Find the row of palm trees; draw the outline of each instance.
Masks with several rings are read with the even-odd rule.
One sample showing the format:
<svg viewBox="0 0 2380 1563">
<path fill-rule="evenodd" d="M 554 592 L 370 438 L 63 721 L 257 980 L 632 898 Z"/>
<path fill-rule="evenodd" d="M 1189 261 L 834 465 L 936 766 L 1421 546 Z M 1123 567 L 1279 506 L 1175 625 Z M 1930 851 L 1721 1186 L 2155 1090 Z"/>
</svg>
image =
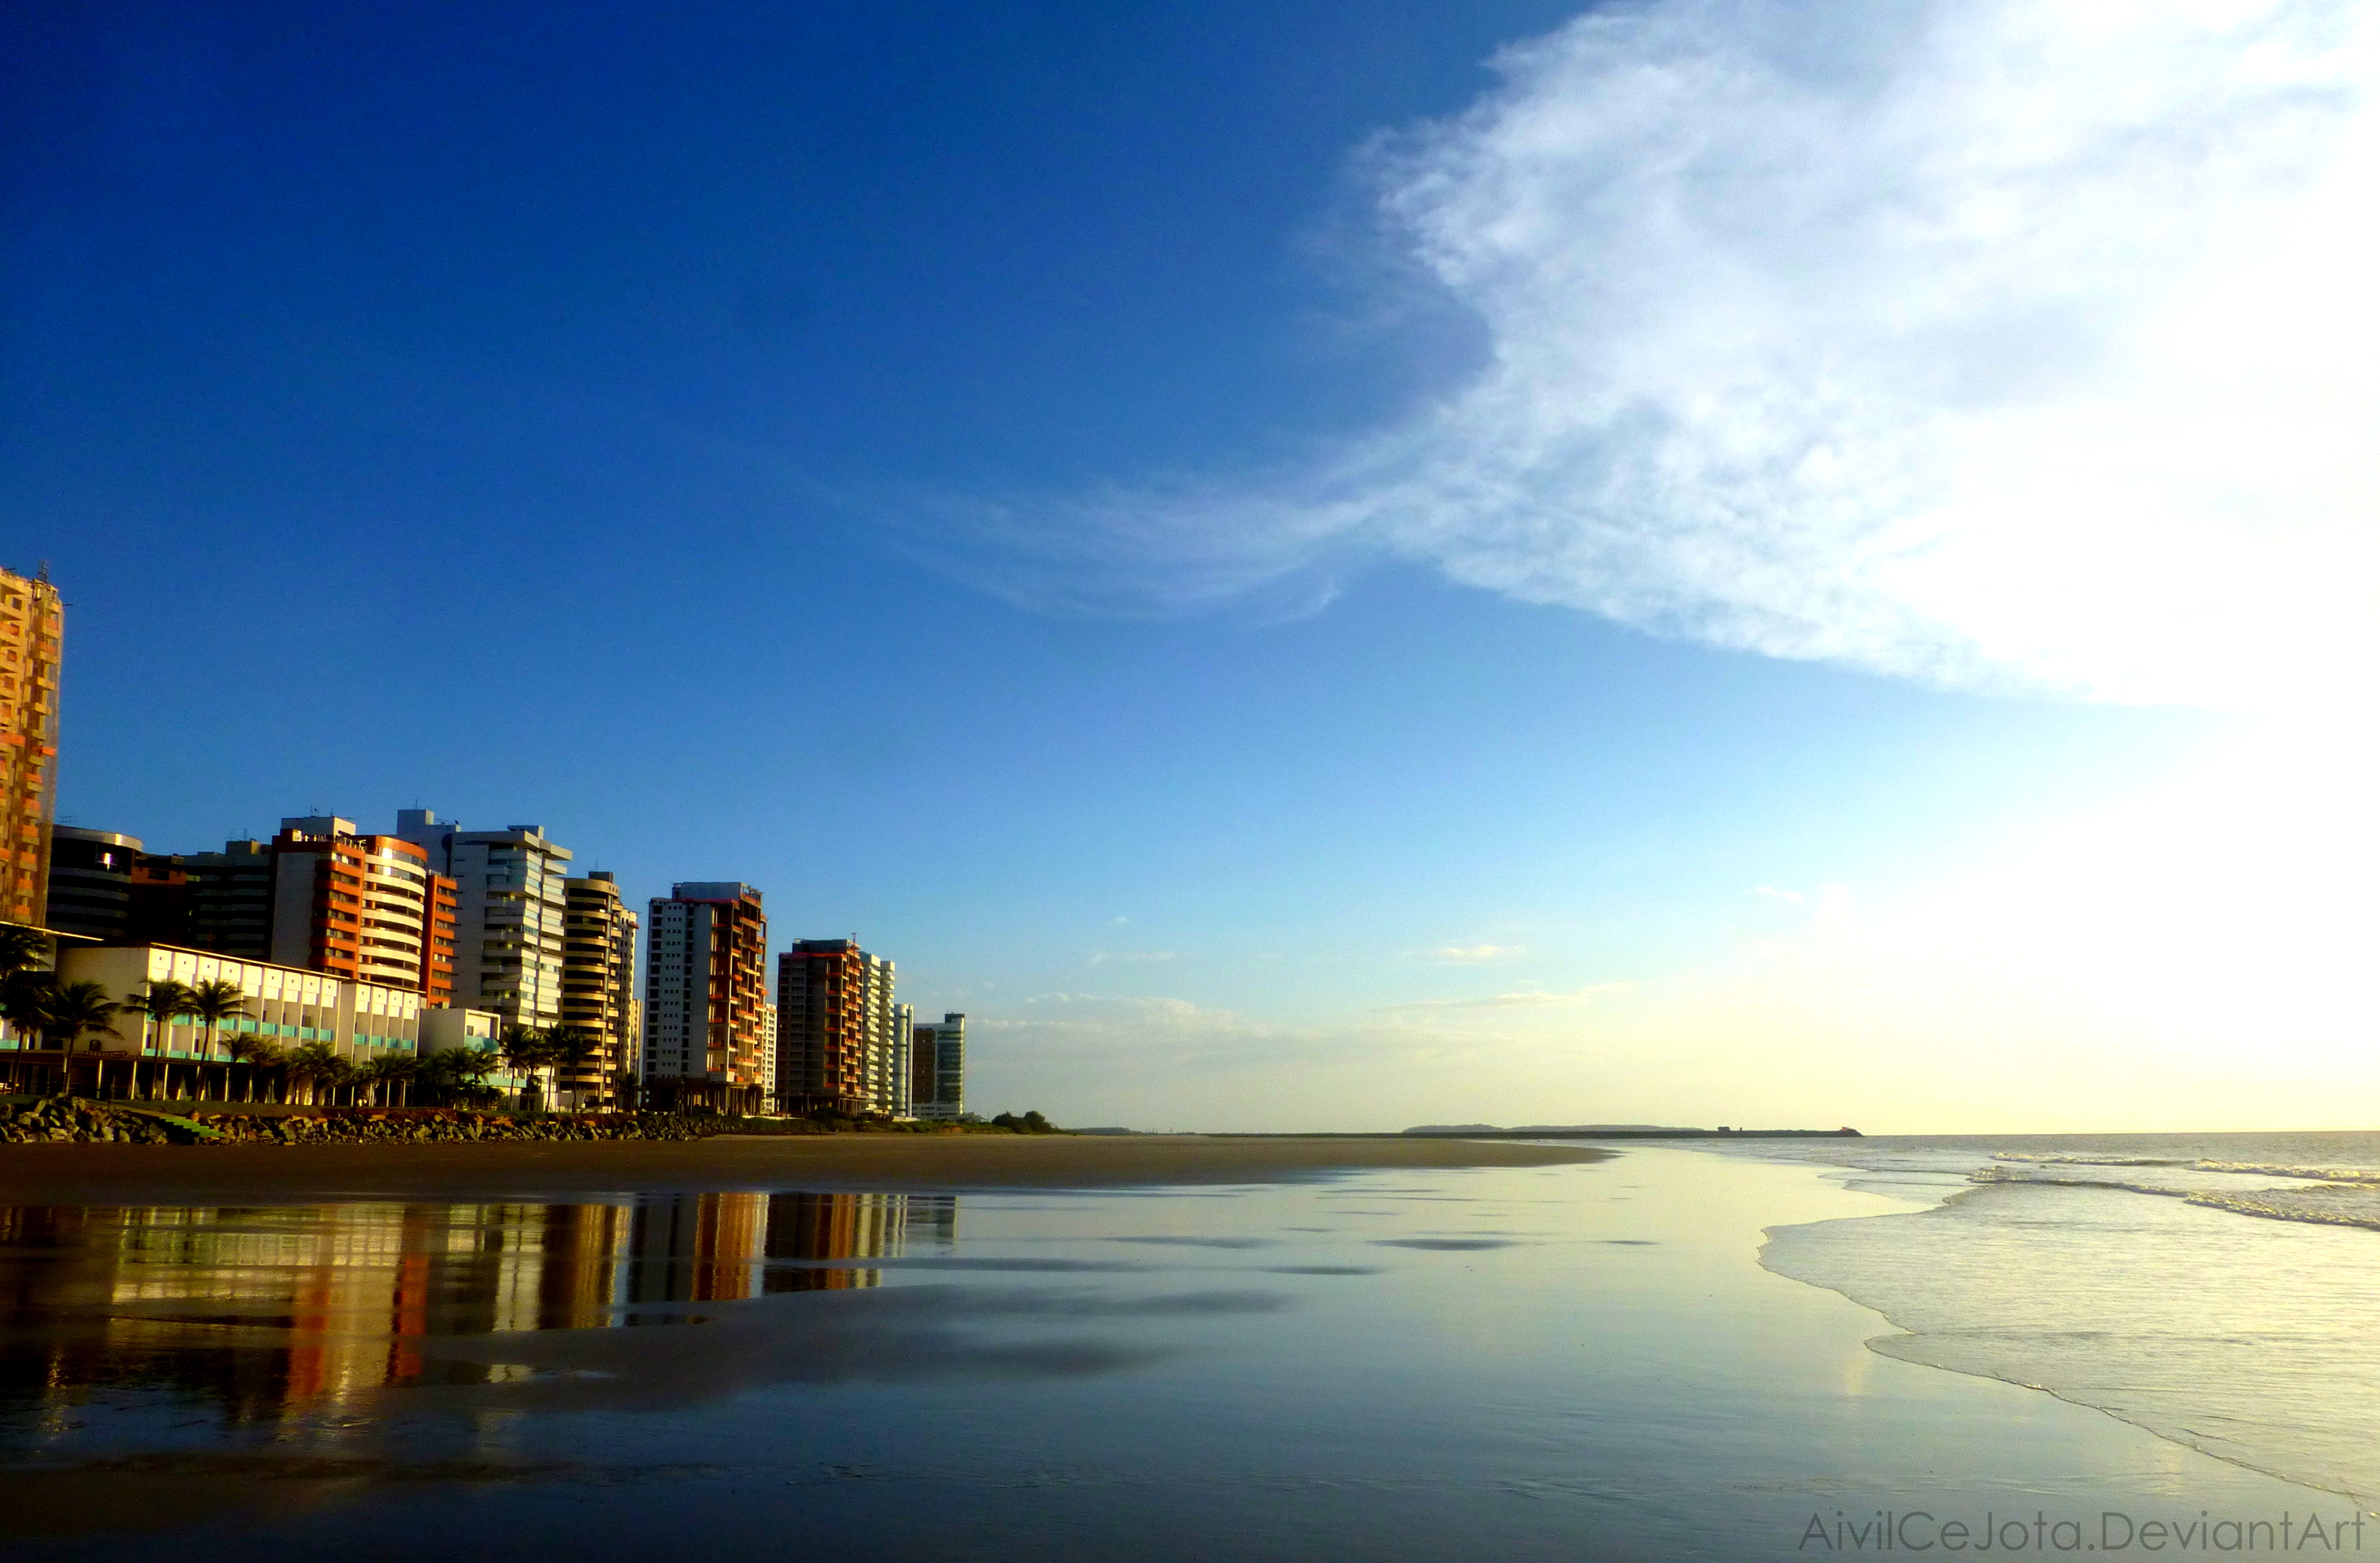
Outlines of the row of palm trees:
<svg viewBox="0 0 2380 1563">
<path fill-rule="evenodd" d="M 188 1087 L 200 1099 L 215 1084 L 225 1099 L 280 1101 L 323 1105 L 405 1105 L 419 1095 L 441 1103 L 486 1101 L 499 1094 L 487 1081 L 501 1068 L 526 1082 L 526 1105 L 545 1107 L 542 1072 L 552 1068 L 565 1071 L 583 1107 L 586 1067 L 601 1054 L 601 1038 L 584 1027 L 509 1025 L 492 1049 L 456 1048 L 431 1055 L 385 1054 L 358 1064 L 321 1040 L 288 1048 L 250 1031 L 232 1029 L 248 1015 L 249 1000 L 236 982 L 152 982 L 129 1003 L 115 1001 L 98 982 L 64 983 L 43 965 L 48 944 L 31 929 L 0 926 L 0 1015 L 22 1034 L 36 1035 L 74 1062 L 76 1046 L 89 1036 L 124 1037 L 117 1021 L 136 1017 L 161 1037 L 178 1020 L 191 1020 L 204 1034 L 200 1056 L 188 1061 L 138 1055 L 125 1061 L 124 1094 L 139 1095 L 145 1065 L 152 1096 L 174 1097 L 176 1070 L 186 1071 Z M 93 1094 L 106 1095 L 108 1058 L 91 1053 Z"/>
</svg>

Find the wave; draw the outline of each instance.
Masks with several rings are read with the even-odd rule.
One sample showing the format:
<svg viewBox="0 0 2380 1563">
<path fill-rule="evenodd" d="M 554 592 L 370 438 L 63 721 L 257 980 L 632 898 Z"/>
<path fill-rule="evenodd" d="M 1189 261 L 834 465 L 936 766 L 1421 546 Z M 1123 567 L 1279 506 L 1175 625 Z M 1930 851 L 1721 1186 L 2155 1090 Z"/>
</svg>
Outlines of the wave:
<svg viewBox="0 0 2380 1563">
<path fill-rule="evenodd" d="M 2201 1192 L 2189 1195 L 2189 1203 L 2257 1217 L 2380 1230 L 2380 1198 L 2370 1185 L 2325 1185 L 2301 1191 L 2275 1191 L 2260 1195 Z M 2326 1196 L 2355 1196 L 2360 1203 Z"/>
<path fill-rule="evenodd" d="M 2289 1178 L 2321 1182 L 2380 1184 L 2380 1168 L 2366 1166 L 2348 1167 L 2189 1158 L 2159 1158 L 2014 1152 L 2000 1152 L 1994 1154 L 1993 1161 L 2040 1166 L 2074 1166 L 2170 1167 L 2225 1174 Z"/>
<path fill-rule="evenodd" d="M 2331 1168 L 2267 1164 L 2213 1161 L 2202 1161 L 2192 1164 L 2200 1170 L 2256 1176 L 2270 1176 L 2306 1179 L 2328 1183 L 2380 1185 L 2380 1168 L 2362 1167 Z"/>
<path fill-rule="evenodd" d="M 2050 1188 L 2097 1189 L 2176 1199 L 2203 1207 L 2259 1218 L 2380 1229 L 2380 1170 L 2344 1168 L 2344 1176 L 2332 1179 L 2325 1170 L 2234 1164 L 2000 1157 L 2004 1160 L 2038 1159 L 2097 1166 L 2189 1166 L 2206 1171 L 2323 1180 L 2309 1188 L 2238 1191 L 2155 1186 L 2111 1178 L 2043 1178 L 1998 1167 L 1983 1167 L 1971 1174 L 1971 1182 Z"/>
<path fill-rule="evenodd" d="M 1984 1167 L 1970 1174 L 1970 1181 L 1979 1183 L 2024 1185 L 2029 1187 L 2107 1190 L 2175 1198 L 2188 1198 L 2193 1191 L 2186 1189 L 2131 1183 L 2111 1178 L 2039 1178 L 1993 1167 Z"/>
<path fill-rule="evenodd" d="M 1994 1154 L 1995 1161 L 2033 1164 L 2127 1166 L 2195 1166 L 2204 1165 L 2190 1159 L 2087 1155 L 2016 1152 L 2000 1152 Z"/>
</svg>

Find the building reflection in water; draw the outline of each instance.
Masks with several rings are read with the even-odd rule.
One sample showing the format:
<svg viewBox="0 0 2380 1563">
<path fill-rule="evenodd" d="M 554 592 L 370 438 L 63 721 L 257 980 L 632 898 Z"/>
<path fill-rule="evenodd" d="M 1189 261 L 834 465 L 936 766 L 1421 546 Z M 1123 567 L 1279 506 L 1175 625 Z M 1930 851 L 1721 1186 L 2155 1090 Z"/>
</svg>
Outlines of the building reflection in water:
<svg viewBox="0 0 2380 1563">
<path fill-rule="evenodd" d="M 638 1305 L 735 1300 L 776 1292 L 877 1286 L 880 1272 L 854 1263 L 955 1243 L 956 1198 L 945 1195 L 732 1192 L 641 1196 L 632 1204 L 338 1204 L 292 1207 L 168 1208 L 0 1207 L 0 1400 L 15 1411 L 53 1411 L 99 1390 L 148 1391 L 212 1403 L 238 1423 L 335 1410 L 342 1398 L 393 1385 L 499 1381 L 524 1370 L 425 1360 L 417 1344 L 429 1336 L 678 1322 L 682 1313 L 639 1315 Z"/>
</svg>

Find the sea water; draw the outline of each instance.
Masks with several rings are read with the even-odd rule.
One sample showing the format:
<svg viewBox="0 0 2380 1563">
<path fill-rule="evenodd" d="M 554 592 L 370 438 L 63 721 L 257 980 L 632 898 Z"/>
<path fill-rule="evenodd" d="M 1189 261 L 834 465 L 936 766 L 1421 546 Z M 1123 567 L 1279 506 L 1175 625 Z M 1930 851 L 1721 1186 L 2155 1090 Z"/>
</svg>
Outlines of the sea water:
<svg viewBox="0 0 2380 1563">
<path fill-rule="evenodd" d="M 2366 1132 L 1876 1139 L 1819 1142 L 1742 1142 L 1729 1154 L 1832 1166 L 1842 1182 L 1925 1202 L 1922 1211 L 1776 1229 L 1763 1257 L 1776 1271 L 1835 1289 L 1882 1313 L 1899 1328 L 1873 1342 L 1882 1353 L 2041 1388 L 2239 1463 L 2346 1495 L 2380 1496 L 2380 1134 Z"/>
<path fill-rule="evenodd" d="M 1982 1164 L 1830 1171 L 1921 1183 L 1885 1192 L 1843 1188 L 1817 1171 L 1638 1145 L 1598 1166 L 1358 1174 L 1243 1187 L 917 1194 L 748 1189 L 566 1201 L 0 1209 L 0 1545 L 38 1558 L 795 1557 L 1240 1559 L 1765 1559 L 1922 1550 L 2045 1558 L 2188 1523 L 2227 1555 L 2299 1556 L 2311 1520 L 2335 1555 L 2368 1519 L 2354 1504 L 2220 1460 L 2046 1394 L 1869 1350 L 1892 1327 L 1872 1310 L 1758 1265 L 1763 1227 L 1856 1250 L 1869 1232 L 1922 1230 L 1942 1190 Z M 2250 1224 L 2170 1197 L 2141 1196 L 2150 1208 Z M 2010 1270 L 2028 1263 L 2022 1241 L 1988 1237 Z M 2315 1239 L 2380 1241 L 2380 1235 L 2304 1225 Z M 2219 1272 L 2188 1283 L 2210 1298 L 2228 1283 Z"/>
</svg>

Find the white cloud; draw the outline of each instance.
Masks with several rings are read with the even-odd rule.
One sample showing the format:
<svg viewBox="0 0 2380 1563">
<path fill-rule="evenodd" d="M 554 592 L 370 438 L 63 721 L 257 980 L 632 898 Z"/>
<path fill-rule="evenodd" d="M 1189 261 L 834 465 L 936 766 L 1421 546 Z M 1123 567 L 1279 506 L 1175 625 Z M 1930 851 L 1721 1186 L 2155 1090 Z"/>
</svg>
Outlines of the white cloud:
<svg viewBox="0 0 2380 1563">
<path fill-rule="evenodd" d="M 1381 140 L 1363 155 L 1387 244 L 1482 323 L 1488 350 L 1479 373 L 1406 420 L 1286 470 L 977 506 L 972 518 L 1013 550 L 1000 585 L 1049 604 L 1181 608 L 1269 591 L 1284 613 L 1328 600 L 1316 568 L 1351 550 L 1428 560 L 1460 581 L 1716 644 L 1958 684 L 2220 704 L 2268 705 L 2361 671 L 2379 639 L 2374 517 L 2380 512 L 2380 307 L 2369 284 L 2380 175 L 2380 12 L 2362 0 L 1663 0 L 1605 8 L 1498 56 L 1502 84 L 1461 116 Z"/>
<path fill-rule="evenodd" d="M 1428 952 L 1427 959 L 1435 961 L 1462 964 L 1481 963 L 1521 959 L 1528 953 L 1526 946 L 1484 943 L 1471 946 L 1448 945 Z"/>
</svg>

